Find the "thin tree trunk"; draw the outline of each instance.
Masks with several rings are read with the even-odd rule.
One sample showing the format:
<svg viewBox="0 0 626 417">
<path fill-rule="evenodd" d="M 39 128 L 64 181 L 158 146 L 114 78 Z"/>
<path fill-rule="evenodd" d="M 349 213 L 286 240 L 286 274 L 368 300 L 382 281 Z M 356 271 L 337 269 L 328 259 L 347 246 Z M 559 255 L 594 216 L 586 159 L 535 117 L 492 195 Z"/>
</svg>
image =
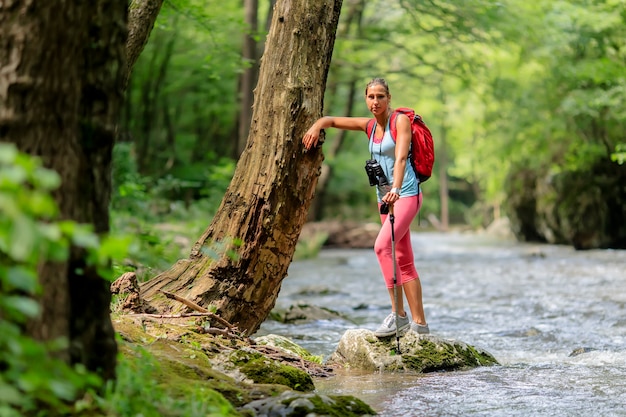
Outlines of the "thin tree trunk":
<svg viewBox="0 0 626 417">
<path fill-rule="evenodd" d="M 313 196 L 323 157 L 321 148 L 304 153 L 301 139 L 308 127 L 322 115 L 322 103 L 342 0 L 300 1 L 283 0 L 276 4 L 256 90 L 253 117 L 247 145 L 239 161 L 230 185 L 211 224 L 194 246 L 189 259 L 181 260 L 170 269 L 142 285 L 143 296 L 156 306 L 170 311 L 179 307 L 170 305 L 157 291 L 162 290 L 175 293 L 204 307 L 215 306 L 220 316 L 249 334 L 257 330 L 272 309 L 289 266 Z M 213 242 L 220 242 L 236 251 L 236 259 L 225 254 L 216 259 L 209 256 Z M 241 240 L 241 246 L 229 245 L 229 239 Z"/>
<path fill-rule="evenodd" d="M 323 164 L 318 182 L 314 199 L 308 214 L 308 221 L 322 220 L 323 215 L 323 211 L 327 194 L 326 191 L 332 177 L 333 173 L 331 166 L 327 164 Z M 326 147 L 326 155 L 330 158 L 334 158 L 339 152 L 345 140 L 347 134 L 347 130 L 339 130 L 330 145 Z M 351 80 L 348 92 L 348 97 L 343 114 L 350 116 L 354 107 L 356 88 L 356 80 Z"/>
<path fill-rule="evenodd" d="M 176 38 L 174 35 L 168 37 L 163 51 L 163 56 L 159 63 L 159 51 L 156 50 L 151 60 L 151 68 L 156 75 L 152 78 L 148 79 L 142 87 L 142 102 L 143 108 L 141 122 L 141 134 L 137 141 L 137 161 L 138 171 L 143 174 L 148 174 L 155 171 L 148 166 L 153 161 L 155 154 L 160 147 L 160 141 L 163 135 L 159 135 L 155 138 L 155 126 L 158 126 L 159 112 L 157 106 L 157 99 L 162 92 L 170 62 L 173 55 Z"/>
<path fill-rule="evenodd" d="M 323 164 L 316 190 L 316 194 L 307 218 L 310 221 L 321 220 L 324 214 L 323 209 L 325 207 L 326 191 L 333 175 L 332 167 L 327 164 Z M 350 0 L 350 5 L 345 23 L 338 31 L 339 37 L 347 37 L 352 29 L 356 31 L 356 37 L 362 36 L 362 17 L 365 4 L 365 0 Z M 350 78 L 347 97 L 342 115 L 352 116 L 353 111 L 357 94 L 357 81 L 352 69 L 348 68 Z M 347 131 L 343 130 L 339 130 L 330 142 L 325 148 L 325 155 L 330 159 L 334 159 L 341 149 L 347 136 Z M 331 86 L 329 95 L 332 100 L 336 98 L 340 83 L 336 82 Z"/>
<path fill-rule="evenodd" d="M 256 82 L 259 66 L 256 51 L 257 47 L 255 38 L 258 31 L 258 0 L 244 0 L 245 21 L 248 27 L 246 34 L 244 35 L 243 50 L 243 58 L 247 65 L 240 79 L 240 84 L 239 97 L 240 95 L 239 127 L 237 147 L 237 160 L 246 146 L 250 123 L 252 116 L 252 107 L 254 98 L 253 89 Z"/>
<path fill-rule="evenodd" d="M 162 110 L 165 140 L 165 147 L 168 157 L 164 165 L 161 169 L 163 176 L 175 166 L 176 162 L 176 129 L 170 113 L 172 110 L 167 96 L 163 97 Z"/>
<path fill-rule="evenodd" d="M 441 121 L 441 130 L 438 148 L 438 163 L 439 190 L 440 198 L 441 220 L 441 226 L 442 230 L 447 231 L 449 228 L 449 194 L 447 172 L 447 143 L 446 145 L 447 127 L 446 122 L 447 116 L 446 107 L 446 96 L 442 86 L 440 88 L 440 101 L 443 106 Z"/>
<path fill-rule="evenodd" d="M 125 83 L 127 83 L 133 68 L 138 58 L 146 45 L 154 25 L 163 3 L 163 0 L 131 0 L 129 7 L 128 36 L 126 47 L 127 55 L 127 70 L 125 74 Z"/>
</svg>

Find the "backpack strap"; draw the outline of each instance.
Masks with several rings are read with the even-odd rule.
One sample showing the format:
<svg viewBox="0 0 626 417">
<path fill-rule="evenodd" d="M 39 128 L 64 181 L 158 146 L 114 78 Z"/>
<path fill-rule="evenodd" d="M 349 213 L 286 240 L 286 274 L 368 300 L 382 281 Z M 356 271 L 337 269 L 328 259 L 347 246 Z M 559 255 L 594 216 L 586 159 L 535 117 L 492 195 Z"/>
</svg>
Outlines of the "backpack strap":
<svg viewBox="0 0 626 417">
<path fill-rule="evenodd" d="M 390 117 L 390 119 L 389 123 L 391 136 L 394 142 L 396 142 L 397 130 L 397 125 L 396 127 L 398 111 L 393 111 Z"/>
<path fill-rule="evenodd" d="M 369 139 L 372 140 L 372 132 L 376 125 L 376 121 L 373 117 L 372 119 L 368 121 L 366 128 L 366 133 Z"/>
<path fill-rule="evenodd" d="M 393 140 L 396 141 L 397 129 L 397 118 L 398 114 L 405 114 L 409 119 L 409 123 L 413 124 L 416 115 L 421 122 L 421 117 L 415 114 L 414 110 L 409 108 L 396 108 L 393 112 L 390 117 L 390 130 Z"/>
</svg>

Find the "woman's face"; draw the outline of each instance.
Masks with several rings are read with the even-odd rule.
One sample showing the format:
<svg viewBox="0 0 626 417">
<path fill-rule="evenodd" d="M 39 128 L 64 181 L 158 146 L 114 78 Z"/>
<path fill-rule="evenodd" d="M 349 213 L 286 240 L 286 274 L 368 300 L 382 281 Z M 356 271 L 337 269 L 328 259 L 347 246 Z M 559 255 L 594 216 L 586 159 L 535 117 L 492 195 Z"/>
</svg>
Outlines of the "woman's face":
<svg viewBox="0 0 626 417">
<path fill-rule="evenodd" d="M 387 92 L 384 86 L 379 84 L 374 84 L 367 89 L 366 98 L 366 102 L 367 106 L 370 111 L 374 116 L 386 113 L 389 105 L 389 101 L 390 97 Z"/>
</svg>

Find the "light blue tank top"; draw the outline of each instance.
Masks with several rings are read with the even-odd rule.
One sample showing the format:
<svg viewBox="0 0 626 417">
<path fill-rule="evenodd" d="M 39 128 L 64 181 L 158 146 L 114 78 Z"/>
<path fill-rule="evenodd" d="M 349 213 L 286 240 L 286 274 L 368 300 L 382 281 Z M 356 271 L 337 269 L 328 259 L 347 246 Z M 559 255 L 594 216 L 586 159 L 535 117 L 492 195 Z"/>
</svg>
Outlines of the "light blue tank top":
<svg viewBox="0 0 626 417">
<path fill-rule="evenodd" d="M 383 137 L 381 142 L 375 144 L 374 139 L 376 129 L 373 129 L 369 142 L 369 149 L 372 157 L 378 161 L 382 168 L 389 182 L 389 186 L 376 186 L 378 202 L 382 203 L 382 197 L 390 190 L 393 183 L 393 175 L 395 163 L 395 152 L 396 144 L 391 135 L 388 119 Z M 419 186 L 419 181 L 416 176 L 413 168 L 408 157 L 400 192 L 400 197 L 406 197 L 418 195 L 420 191 Z"/>
</svg>

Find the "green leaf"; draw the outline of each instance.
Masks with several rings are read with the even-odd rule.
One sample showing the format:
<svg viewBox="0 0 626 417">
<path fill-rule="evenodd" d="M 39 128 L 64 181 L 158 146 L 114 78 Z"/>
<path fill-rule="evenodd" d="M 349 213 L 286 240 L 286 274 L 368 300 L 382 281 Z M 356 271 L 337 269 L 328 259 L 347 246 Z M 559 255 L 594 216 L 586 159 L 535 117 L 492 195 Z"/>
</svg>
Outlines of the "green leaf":
<svg viewBox="0 0 626 417">
<path fill-rule="evenodd" d="M 33 177 L 33 183 L 35 186 L 44 190 L 53 190 L 59 187 L 61 183 L 60 175 L 55 171 L 40 167 L 35 170 Z"/>
<path fill-rule="evenodd" d="M 56 203 L 50 195 L 39 192 L 31 193 L 28 203 L 30 208 L 33 215 L 37 217 L 50 218 L 54 217 L 58 212 Z"/>
<path fill-rule="evenodd" d="M 39 313 L 40 307 L 38 303 L 34 300 L 28 297 L 20 296 L 4 295 L 0 300 L 6 308 L 8 310 L 12 310 L 18 312 L 27 317 L 35 317 Z"/>
<path fill-rule="evenodd" d="M 81 247 L 86 248 L 97 248 L 99 245 L 99 237 L 95 233 L 91 232 L 88 228 L 84 227 L 77 227 L 74 233 L 71 237 L 74 244 Z"/>
<path fill-rule="evenodd" d="M 22 167 L 18 166 L 11 166 L 5 167 L 0 171 L 0 188 L 5 189 L 17 189 L 17 186 L 26 182 L 28 176 L 26 172 Z"/>
<path fill-rule="evenodd" d="M 8 285 L 7 292 L 15 289 L 23 291 L 29 294 L 34 294 L 37 288 L 38 283 L 36 274 L 33 270 L 20 266 L 8 268 L 6 276 L 6 282 Z"/>
<path fill-rule="evenodd" d="M 21 215 L 14 218 L 12 230 L 10 236 L 8 251 L 10 256 L 14 259 L 20 261 L 26 261 L 32 254 L 35 243 L 35 233 L 32 221 L 25 216 Z"/>
<path fill-rule="evenodd" d="M 17 148 L 14 144 L 6 143 L 0 143 L 0 165 L 5 164 L 13 164 L 18 154 Z"/>
<path fill-rule="evenodd" d="M 2 379 L 0 379 L 0 404 L 19 404 L 21 399 L 21 395 L 20 391 L 13 387 L 9 385 Z M 14 410 L 12 411 L 16 414 L 7 414 L 9 409 L 3 411 L 3 407 L 0 405 L 0 415 L 5 416 L 9 416 L 11 415 L 16 416 L 20 415 Z"/>
</svg>

